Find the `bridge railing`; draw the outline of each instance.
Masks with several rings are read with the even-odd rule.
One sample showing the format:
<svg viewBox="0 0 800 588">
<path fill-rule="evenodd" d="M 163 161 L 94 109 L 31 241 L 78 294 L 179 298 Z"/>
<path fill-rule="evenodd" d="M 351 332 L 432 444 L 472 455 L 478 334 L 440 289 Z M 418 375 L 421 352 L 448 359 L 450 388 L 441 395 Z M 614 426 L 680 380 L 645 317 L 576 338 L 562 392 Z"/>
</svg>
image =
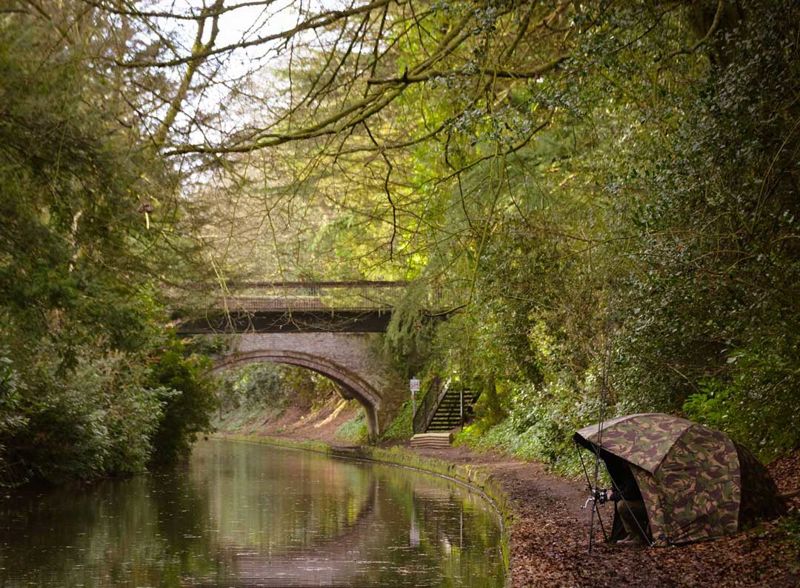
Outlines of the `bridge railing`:
<svg viewBox="0 0 800 588">
<path fill-rule="evenodd" d="M 251 312 L 268 311 L 314 311 L 318 312 L 331 311 L 378 311 L 391 309 L 402 295 L 408 284 L 404 281 L 328 281 L 312 282 L 288 281 L 286 282 L 232 282 L 227 285 L 230 294 L 217 297 L 213 303 L 214 307 L 222 310 Z"/>
</svg>

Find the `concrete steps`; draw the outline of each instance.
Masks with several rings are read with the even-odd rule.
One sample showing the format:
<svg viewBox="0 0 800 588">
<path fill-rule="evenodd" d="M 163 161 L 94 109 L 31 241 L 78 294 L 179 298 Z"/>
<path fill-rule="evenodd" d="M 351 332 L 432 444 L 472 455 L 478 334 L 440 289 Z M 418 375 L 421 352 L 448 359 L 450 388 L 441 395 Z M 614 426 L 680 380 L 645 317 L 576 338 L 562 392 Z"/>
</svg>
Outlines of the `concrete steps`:
<svg viewBox="0 0 800 588">
<path fill-rule="evenodd" d="M 411 438 L 410 443 L 411 447 L 428 448 L 445 448 L 449 447 L 452 441 L 452 434 L 439 432 L 440 433 L 424 433 L 416 434 Z"/>
</svg>

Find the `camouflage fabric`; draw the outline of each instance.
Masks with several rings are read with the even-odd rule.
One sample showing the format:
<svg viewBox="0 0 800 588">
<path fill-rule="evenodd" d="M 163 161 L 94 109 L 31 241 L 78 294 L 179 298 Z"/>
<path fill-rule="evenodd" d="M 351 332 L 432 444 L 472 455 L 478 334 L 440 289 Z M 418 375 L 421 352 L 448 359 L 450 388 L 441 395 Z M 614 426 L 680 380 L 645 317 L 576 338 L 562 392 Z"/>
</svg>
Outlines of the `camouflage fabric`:
<svg viewBox="0 0 800 588">
<path fill-rule="evenodd" d="M 668 541 L 664 533 L 665 529 L 665 521 L 666 517 L 661 499 L 661 493 L 651 473 L 635 466 L 631 468 L 635 479 L 642 495 L 648 517 L 652 539 L 655 545 L 667 545 Z"/>
<path fill-rule="evenodd" d="M 687 420 L 660 413 L 649 413 L 647 414 L 635 414 L 617 418 L 604 423 L 601 432 L 597 424 L 579 430 L 578 435 L 635 465 L 653 473 L 679 438 L 693 423 Z"/>
<path fill-rule="evenodd" d="M 701 540 L 733 533 L 738 530 L 738 516 L 741 493 L 738 456 L 734 444 L 725 434 L 694 423 L 678 440 L 653 476 L 654 482 L 659 489 L 664 516 L 662 533 L 668 543 L 681 543 Z"/>
<path fill-rule="evenodd" d="M 735 443 L 738 456 L 741 475 L 742 496 L 739 512 L 739 528 L 745 527 L 760 519 L 771 519 L 786 513 L 786 505 L 779 495 L 778 490 L 767 470 L 747 448 Z"/>
<path fill-rule="evenodd" d="M 764 467 L 745 449 L 737 446 L 727 435 L 690 421 L 664 414 L 653 413 L 623 416 L 576 432 L 576 440 L 592 449 L 597 446 L 629 463 L 646 507 L 652 538 L 655 544 L 662 545 L 691 542 L 720 536 L 736 532 L 742 524 L 759 516 L 775 516 L 783 511 L 775 486 Z"/>
</svg>

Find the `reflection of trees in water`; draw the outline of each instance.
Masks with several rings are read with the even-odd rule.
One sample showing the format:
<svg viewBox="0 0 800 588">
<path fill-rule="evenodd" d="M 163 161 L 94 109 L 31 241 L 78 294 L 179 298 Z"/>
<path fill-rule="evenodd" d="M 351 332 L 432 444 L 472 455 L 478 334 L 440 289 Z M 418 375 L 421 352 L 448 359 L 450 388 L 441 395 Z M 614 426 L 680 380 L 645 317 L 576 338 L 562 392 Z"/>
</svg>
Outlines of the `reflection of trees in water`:
<svg viewBox="0 0 800 588">
<path fill-rule="evenodd" d="M 221 566 L 216 575 L 196 581 L 194 585 L 212 586 L 219 582 L 237 586 L 350 585 L 439 585 L 443 575 L 458 585 L 461 579 L 489 578 L 487 585 L 502 584 L 503 566 L 499 551 L 499 532 L 492 514 L 486 512 L 483 500 L 444 480 L 399 469 L 330 459 L 305 453 L 289 452 L 254 446 L 252 452 L 240 452 L 237 445 L 234 455 L 226 456 L 223 450 L 208 458 L 216 460 L 197 472 L 223 472 L 218 479 L 206 480 L 204 474 L 194 481 L 211 495 L 213 518 L 219 525 Z M 247 480 L 266 470 L 270 474 L 254 488 Z M 263 529 L 265 522 L 278 529 Z M 273 451 L 275 460 L 264 456 Z M 486 553 L 497 555 L 487 560 Z"/>
<path fill-rule="evenodd" d="M 412 586 L 439 585 L 448 577 L 451 584 L 498 586 L 503 584 L 504 567 L 499 552 L 499 532 L 492 514 L 486 512 L 482 500 L 443 480 L 392 468 L 345 463 L 337 465 L 357 468 L 370 489 L 362 508 L 352 524 L 339 529 L 338 534 L 325 537 L 319 535 L 309 544 L 289 546 L 277 551 L 266 551 L 240 544 L 228 544 L 223 551 L 227 569 L 216 576 L 197 581 L 194 586 L 213 586 L 222 581 L 231 586 Z M 477 539 L 469 536 L 480 528 Z M 496 556 L 487 558 L 487 552 Z"/>
<path fill-rule="evenodd" d="M 397 563 L 415 570 L 417 577 L 430 573 L 430 581 L 434 584 L 442 582 L 442 578 L 448 579 L 447 584 L 477 586 L 503 586 L 505 569 L 500 551 L 501 536 L 496 516 L 488 509 L 484 500 L 449 481 L 437 477 L 416 474 L 394 468 L 380 468 L 380 474 L 385 483 L 385 487 L 392 495 L 390 503 L 404 508 L 406 549 L 397 550 Z M 391 573 L 379 570 L 374 580 L 377 585 L 384 581 L 391 585 Z"/>
<path fill-rule="evenodd" d="M 208 461 L 204 466 L 193 470 L 193 483 L 208 495 L 211 515 L 217 526 L 216 534 L 221 545 L 230 545 L 277 554 L 305 547 L 312 547 L 344 533 L 354 525 L 372 503 L 374 489 L 369 469 L 358 464 L 337 462 L 319 455 L 281 450 L 263 446 L 243 446 L 239 444 L 221 444 L 203 457 Z"/>
<path fill-rule="evenodd" d="M 329 585 L 386 586 L 460 584 L 481 585 L 480 577 L 488 578 L 485 585 L 502 585 L 503 564 L 498 552 L 499 538 L 496 522 L 481 500 L 444 480 L 394 468 L 334 460 L 304 453 L 230 443 L 200 445 L 189 472 L 164 472 L 148 477 L 106 482 L 85 492 L 53 492 L 0 502 L 0 567 L 15 571 L 27 564 L 27 579 L 39 585 L 141 585 L 178 586 Z"/>
<path fill-rule="evenodd" d="M 312 533 L 313 537 L 308 543 L 281 546 L 278 550 L 249 549 L 243 545 L 225 544 L 220 548 L 220 558 L 226 562 L 224 568 L 217 571 L 216 577 L 196 582 L 193 586 L 216 586 L 219 581 L 224 580 L 226 585 L 239 586 L 351 585 L 361 563 L 354 556 L 365 543 L 370 541 L 369 532 L 374 526 L 376 508 L 378 501 L 378 481 L 372 478 L 367 496 L 359 505 L 360 510 L 355 511 L 345 505 L 347 520 L 332 534 Z M 231 576 L 236 579 L 231 585 Z"/>
<path fill-rule="evenodd" d="M 164 581 L 178 574 L 187 562 L 199 563 L 198 554 L 207 553 L 202 545 L 188 545 L 183 537 L 188 532 L 181 530 L 202 527 L 208 509 L 180 483 L 182 476 L 171 472 L 162 472 L 153 476 L 143 476 L 121 480 L 107 480 L 88 487 L 74 486 L 37 492 L 19 491 L 0 503 L 0 580 L 23 583 L 22 578 L 40 585 L 62 586 L 79 585 L 104 585 L 174 585 Z"/>
<path fill-rule="evenodd" d="M 182 573 L 205 573 L 216 566 L 216 559 L 213 555 L 214 547 L 208 531 L 212 524 L 210 519 L 208 498 L 190 481 L 186 471 L 162 471 L 155 480 L 150 495 L 157 513 L 157 536 L 163 539 L 164 549 L 161 556 L 164 563 L 177 578 Z"/>
</svg>

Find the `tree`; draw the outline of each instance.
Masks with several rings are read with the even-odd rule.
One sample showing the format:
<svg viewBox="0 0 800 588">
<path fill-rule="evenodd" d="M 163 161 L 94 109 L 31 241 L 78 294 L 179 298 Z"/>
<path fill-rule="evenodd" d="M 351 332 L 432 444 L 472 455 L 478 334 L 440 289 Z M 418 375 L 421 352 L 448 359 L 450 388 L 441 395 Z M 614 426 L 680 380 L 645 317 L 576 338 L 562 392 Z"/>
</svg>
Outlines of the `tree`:
<svg viewBox="0 0 800 588">
<path fill-rule="evenodd" d="M 0 400 L 0 480 L 8 485 L 36 478 L 57 481 L 70 477 L 92 478 L 103 474 L 135 472 L 145 466 L 153 450 L 152 437 L 164 412 L 163 389 L 149 385 L 148 364 L 168 337 L 162 285 L 192 268 L 193 250 L 176 233 L 181 225 L 175 175 L 154 150 L 141 142 L 140 129 L 127 124 L 133 116 L 105 71 L 97 68 L 92 58 L 109 50 L 103 13 L 74 11 L 77 5 L 64 2 L 44 18 L 28 3 L 0 15 L 0 74 L 4 80 L 0 108 L 0 336 L 4 372 Z"/>
<path fill-rule="evenodd" d="M 283 20 L 271 2 L 216 3 L 180 12 L 144 8 L 138 2 L 85 1 L 95 15 L 126 26 L 127 38 L 91 55 L 97 71 L 117 72 L 119 93 L 141 120 L 141 133 L 175 165 L 192 171 L 183 192 L 209 214 L 196 220 L 221 283 L 232 271 L 268 276 L 404 277 L 417 280 L 388 334 L 394 349 L 416 354 L 426 345 L 431 353 L 430 372 L 454 369 L 493 398 L 493 415 L 509 414 L 501 432 L 513 441 L 532 430 L 530 451 L 558 459 L 551 446 L 570 429 L 612 411 L 655 409 L 692 414 L 773 449 L 797 444 L 793 435 L 755 435 L 776 420 L 783 430 L 797 430 L 788 410 L 796 363 L 795 244 L 797 35 L 793 2 L 699 0 L 695 2 L 455 2 L 349 1 L 334 9 L 290 5 Z M 439 309 L 461 313 L 441 327 L 425 328 L 418 319 L 437 292 Z M 246 13 L 255 26 L 231 39 L 230 22 Z M 741 410 L 763 400 L 770 410 Z M 244 218 L 248 233 L 236 234 Z"/>
<path fill-rule="evenodd" d="M 181 344 L 174 343 L 160 354 L 151 374 L 151 388 L 163 390 L 160 398 L 163 409 L 163 415 L 153 436 L 154 461 L 161 463 L 172 463 L 187 456 L 198 433 L 208 432 L 211 428 L 210 420 L 212 412 L 217 406 L 212 380 L 209 375 L 209 360 L 196 356 L 186 356 Z"/>
</svg>

